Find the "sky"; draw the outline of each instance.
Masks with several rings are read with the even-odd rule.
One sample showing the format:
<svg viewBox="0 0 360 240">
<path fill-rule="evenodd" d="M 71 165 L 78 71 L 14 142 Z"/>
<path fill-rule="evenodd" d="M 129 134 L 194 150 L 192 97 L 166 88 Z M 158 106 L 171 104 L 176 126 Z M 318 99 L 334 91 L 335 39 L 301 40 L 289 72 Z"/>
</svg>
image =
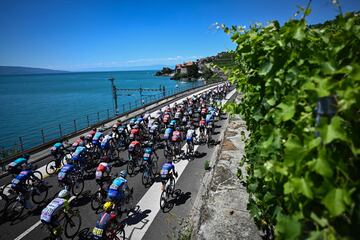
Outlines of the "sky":
<svg viewBox="0 0 360 240">
<path fill-rule="evenodd" d="M 216 29 L 214 23 L 248 26 L 256 22 L 266 23 L 271 20 L 279 20 L 281 24 L 293 17 L 297 9 L 297 5 L 306 6 L 307 0 L 184 0 L 178 1 L 166 0 L 32 0 L 0 0 L 0 66 L 21 66 L 47 68 L 72 71 L 90 71 L 157 68 L 161 66 L 172 66 L 178 63 L 203 57 L 214 55 L 219 52 L 234 49 L 235 45 L 230 40 L 228 35 Z M 338 13 L 337 9 L 331 4 L 331 0 L 312 0 L 312 14 L 308 17 L 308 22 L 312 24 L 326 21 L 335 17 Z M 360 0 L 339 0 L 342 6 L 343 12 L 360 11 Z"/>
</svg>

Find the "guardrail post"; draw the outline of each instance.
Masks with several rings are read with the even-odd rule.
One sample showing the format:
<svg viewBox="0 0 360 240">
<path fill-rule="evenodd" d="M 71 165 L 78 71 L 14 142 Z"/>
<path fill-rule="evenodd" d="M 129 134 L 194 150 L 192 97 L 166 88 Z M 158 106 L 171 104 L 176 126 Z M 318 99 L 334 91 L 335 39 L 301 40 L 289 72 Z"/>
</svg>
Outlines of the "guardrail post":
<svg viewBox="0 0 360 240">
<path fill-rule="evenodd" d="M 62 132 L 62 128 L 60 123 L 59 125 L 59 129 L 60 139 L 63 135 Z"/>
<path fill-rule="evenodd" d="M 100 119 L 99 112 L 97 112 L 97 117 L 99 123 L 100 121 Z"/>
<path fill-rule="evenodd" d="M 123 113 L 125 113 L 125 104 L 123 104 Z"/>
<path fill-rule="evenodd" d="M 43 129 L 41 129 L 42 142 L 44 145 L 45 141 L 45 138 Z"/>
<path fill-rule="evenodd" d="M 74 128 L 75 132 L 77 131 L 76 120 L 73 120 L 74 124 Z"/>
<path fill-rule="evenodd" d="M 87 125 L 89 128 L 90 125 L 89 116 L 87 114 Z"/>
<path fill-rule="evenodd" d="M 131 109 L 131 102 L 129 102 L 129 112 Z"/>
<path fill-rule="evenodd" d="M 110 118 L 109 109 L 107 109 L 107 118 L 109 119 Z"/>
<path fill-rule="evenodd" d="M 24 149 L 22 137 L 19 137 L 19 140 L 21 151 L 24 151 Z"/>
</svg>

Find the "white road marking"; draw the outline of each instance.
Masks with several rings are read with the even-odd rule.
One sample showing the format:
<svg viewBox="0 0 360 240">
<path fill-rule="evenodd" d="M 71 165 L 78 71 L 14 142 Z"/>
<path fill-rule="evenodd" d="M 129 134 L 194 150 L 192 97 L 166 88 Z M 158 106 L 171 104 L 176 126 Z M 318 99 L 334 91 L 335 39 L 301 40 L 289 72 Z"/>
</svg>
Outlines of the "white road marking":
<svg viewBox="0 0 360 240">
<path fill-rule="evenodd" d="M 19 240 L 23 238 L 38 226 L 41 224 L 41 221 L 36 222 L 34 225 L 33 225 L 20 235 L 16 238 L 13 240 Z"/>
<path fill-rule="evenodd" d="M 152 218 L 150 224 L 145 224 L 146 230 L 142 233 L 144 234 L 139 233 L 141 234 L 134 233 L 138 236 L 142 236 L 139 238 L 134 238 L 137 239 L 141 239 L 152 222 L 160 209 L 159 204 L 160 195 L 159 195 L 161 184 L 162 183 L 156 183 L 152 185 L 152 186 L 143 197 L 137 205 L 140 206 L 145 206 L 146 208 L 146 202 L 143 203 L 141 202 L 148 193 L 149 193 L 149 197 L 154 201 L 150 201 L 150 203 L 156 203 L 156 207 L 154 208 L 155 210 L 151 209 L 151 213 L 148 215 L 153 217 Z M 15 240 L 20 240 L 41 224 L 40 220 L 33 225 L 18 236 Z M 176 169 L 177 171 L 182 173 L 187 165 L 189 161 L 181 161 L 176 164 Z M 43 177 L 45 178 L 49 176 L 46 172 L 45 167 L 46 169 L 46 165 L 36 169 L 39 170 L 42 174 L 43 172 Z M 212 87 L 204 89 L 193 94 L 195 95 L 199 94 L 210 89 L 216 88 L 217 86 L 217 85 Z M 188 97 L 188 96 L 175 101 L 179 103 Z M 137 225 L 133 226 L 133 231 L 139 227 Z M 236 90 L 234 90 L 228 94 L 231 96 L 235 91 Z M 181 174 L 179 174 L 179 175 L 175 182 L 177 182 Z M 151 113 L 153 117 L 153 115 L 157 111 L 155 111 Z M 197 148 L 197 146 L 194 146 L 194 152 Z M 154 204 L 150 204 L 149 206 L 153 207 Z M 157 197 L 156 201 L 155 202 L 155 197 Z M 155 188 L 157 185 L 157 191 Z M 148 209 L 143 207 L 142 209 Z M 172 103 L 171 106 L 175 103 Z M 155 213 L 156 208 L 157 210 Z M 231 95 L 229 94 L 232 93 Z M 142 205 L 139 204 L 141 203 Z M 129 231 L 131 230 L 126 230 Z"/>
<path fill-rule="evenodd" d="M 138 240 L 142 239 L 154 220 L 160 209 L 160 199 L 162 191 L 161 190 L 161 183 L 157 182 L 152 185 L 141 199 L 136 206 L 140 207 L 141 211 L 145 211 L 150 210 L 147 217 L 142 220 L 136 224 L 132 225 L 125 225 L 125 232 L 128 237 L 126 239 L 131 239 Z M 178 173 L 178 177 L 175 179 L 175 183 L 179 180 L 181 175 L 185 170 L 186 166 L 188 165 L 189 161 L 180 161 L 174 164 L 175 169 Z M 236 90 L 233 90 L 227 95 L 227 99 L 233 95 Z M 196 151 L 199 145 L 194 146 L 194 151 Z M 182 149 L 182 150 L 186 150 L 186 143 Z M 222 103 L 226 103 L 228 101 L 224 99 Z M 199 136 L 199 133 L 196 134 Z"/>
</svg>

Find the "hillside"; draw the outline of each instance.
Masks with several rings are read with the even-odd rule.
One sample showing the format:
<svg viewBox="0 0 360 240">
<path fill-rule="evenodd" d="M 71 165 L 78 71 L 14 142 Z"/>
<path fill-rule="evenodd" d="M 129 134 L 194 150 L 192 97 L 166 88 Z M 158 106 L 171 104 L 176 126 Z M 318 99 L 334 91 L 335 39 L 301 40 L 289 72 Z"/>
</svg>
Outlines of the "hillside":
<svg viewBox="0 0 360 240">
<path fill-rule="evenodd" d="M 66 71 L 55 70 L 38 68 L 23 67 L 13 66 L 0 66 L 0 75 L 16 75 L 35 74 L 42 74 L 61 73 L 66 73 Z"/>
</svg>

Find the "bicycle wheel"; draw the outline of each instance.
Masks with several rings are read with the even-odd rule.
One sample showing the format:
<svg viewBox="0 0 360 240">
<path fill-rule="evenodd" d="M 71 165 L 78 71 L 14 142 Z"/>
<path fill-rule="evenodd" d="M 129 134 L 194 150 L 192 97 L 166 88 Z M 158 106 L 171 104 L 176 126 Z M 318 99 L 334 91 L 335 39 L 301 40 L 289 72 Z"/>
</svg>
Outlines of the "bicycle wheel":
<svg viewBox="0 0 360 240">
<path fill-rule="evenodd" d="M 70 239 L 71 238 L 75 237 L 75 235 L 79 232 L 81 225 L 81 216 L 77 213 L 72 215 L 68 218 L 67 219 L 65 225 L 65 236 Z"/>
<path fill-rule="evenodd" d="M 166 196 L 167 194 L 165 190 L 163 191 L 162 191 L 160 199 L 160 207 L 162 210 L 166 207 L 167 203 L 167 196 Z"/>
<path fill-rule="evenodd" d="M 9 199 L 15 197 L 15 192 L 11 187 L 11 183 L 6 184 L 3 188 L 2 187 L 1 194 L 2 194 L 8 197 Z"/>
<path fill-rule="evenodd" d="M 148 166 L 146 166 L 143 172 L 142 177 L 142 181 L 143 185 L 147 186 L 147 185 L 151 183 L 152 179 L 150 178 L 152 178 L 152 174 Z"/>
<path fill-rule="evenodd" d="M 0 216 L 3 216 L 4 214 L 9 201 L 9 200 L 6 195 L 5 195 L 1 193 L 0 194 Z"/>
<path fill-rule="evenodd" d="M 43 178 L 43 176 L 41 172 L 39 171 L 34 171 L 29 179 L 26 180 L 26 183 L 29 185 L 35 186 L 40 184 Z"/>
<path fill-rule="evenodd" d="M 157 160 L 153 160 L 151 168 L 151 170 L 154 177 L 156 175 L 158 171 L 158 167 Z"/>
<path fill-rule="evenodd" d="M 135 167 L 135 165 L 134 161 L 130 160 L 127 165 L 127 171 L 129 175 L 132 175 L 134 173 L 136 165 Z"/>
<path fill-rule="evenodd" d="M 73 195 L 78 196 L 81 194 L 84 188 L 84 180 L 81 178 L 75 178 L 75 182 L 74 180 L 71 190 Z"/>
<path fill-rule="evenodd" d="M 102 206 L 106 198 L 106 195 L 105 197 L 99 189 L 97 192 L 95 192 L 91 199 L 91 208 L 95 211 L 99 210 Z"/>
<path fill-rule="evenodd" d="M 46 200 L 48 193 L 48 187 L 43 185 L 42 185 L 38 184 L 40 185 L 35 186 L 33 190 L 31 196 L 32 194 L 32 201 L 37 204 L 41 204 L 42 203 Z"/>
<path fill-rule="evenodd" d="M 116 233 L 116 239 L 123 240 L 125 240 L 125 232 L 124 227 L 121 227 Z"/>
<path fill-rule="evenodd" d="M 54 174 L 56 171 L 56 169 L 55 164 L 56 166 L 55 160 L 50 161 L 48 164 L 47 162 L 46 169 L 46 173 L 50 175 Z"/>
<path fill-rule="evenodd" d="M 15 220 L 19 218 L 22 214 L 24 210 L 24 205 L 17 199 L 11 199 L 6 208 L 5 213 L 6 217 L 10 219 L 11 220 Z"/>
</svg>

